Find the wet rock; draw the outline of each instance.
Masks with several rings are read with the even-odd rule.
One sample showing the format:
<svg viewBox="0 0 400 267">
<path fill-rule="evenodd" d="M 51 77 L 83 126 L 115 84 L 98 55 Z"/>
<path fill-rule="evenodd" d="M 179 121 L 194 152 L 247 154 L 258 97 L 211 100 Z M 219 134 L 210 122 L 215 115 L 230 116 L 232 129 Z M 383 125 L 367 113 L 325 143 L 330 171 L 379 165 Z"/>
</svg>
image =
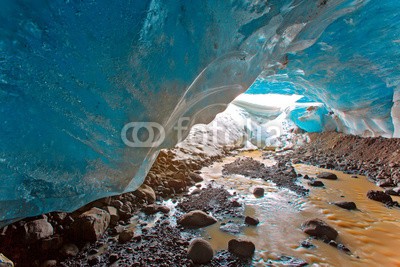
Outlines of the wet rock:
<svg viewBox="0 0 400 267">
<path fill-rule="evenodd" d="M 355 203 L 354 202 L 350 202 L 343 201 L 339 202 L 334 202 L 333 204 L 344 209 L 351 210 L 356 210 L 357 208 Z"/>
<path fill-rule="evenodd" d="M 145 214 L 149 215 L 154 214 L 158 212 L 160 212 L 165 213 L 165 214 L 170 212 L 170 208 L 169 208 L 165 206 L 153 204 L 151 204 L 142 208 L 142 210 Z"/>
<path fill-rule="evenodd" d="M 53 226 L 45 219 L 39 219 L 26 223 L 24 226 L 24 232 L 25 240 L 29 243 L 33 243 L 39 240 L 47 238 L 53 235 L 54 231 Z"/>
<path fill-rule="evenodd" d="M 102 236 L 109 225 L 110 221 L 110 214 L 102 209 L 97 208 L 93 208 L 81 214 L 74 222 L 71 227 L 72 232 L 75 239 L 87 241 L 92 242 L 96 241 Z"/>
<path fill-rule="evenodd" d="M 338 179 L 337 175 L 334 174 L 329 172 L 322 172 L 323 173 L 319 173 L 317 176 L 317 178 L 324 179 L 332 180 L 336 180 Z"/>
<path fill-rule="evenodd" d="M 259 224 L 259 220 L 255 218 L 248 216 L 246 216 L 245 219 L 245 223 L 252 226 L 255 226 Z"/>
<path fill-rule="evenodd" d="M 304 177 L 303 178 L 308 180 L 312 179 L 307 175 L 304 175 Z"/>
<path fill-rule="evenodd" d="M 137 189 L 134 193 L 136 196 L 144 199 L 148 201 L 147 202 L 151 204 L 155 202 L 156 200 L 156 195 L 153 189 L 149 186 L 145 184 L 141 184 L 143 185 Z"/>
<path fill-rule="evenodd" d="M 351 253 L 350 249 L 346 247 L 346 246 L 342 244 L 338 244 L 337 247 L 338 249 L 343 251 L 348 254 L 352 254 Z"/>
<path fill-rule="evenodd" d="M 338 246 L 338 243 L 334 240 L 331 240 L 327 243 L 331 246 L 336 247 Z"/>
<path fill-rule="evenodd" d="M 325 184 L 321 181 L 315 180 L 311 180 L 313 181 L 309 181 L 308 184 L 309 185 L 315 187 L 323 187 L 324 185 Z"/>
<path fill-rule="evenodd" d="M 56 267 L 57 265 L 57 261 L 55 260 L 47 260 L 43 262 L 40 266 L 41 267 Z"/>
<path fill-rule="evenodd" d="M 197 183 L 202 182 L 204 179 L 198 174 L 193 172 L 192 171 L 189 175 L 192 180 Z"/>
<path fill-rule="evenodd" d="M 194 263 L 199 264 L 203 264 L 207 263 L 213 259 L 214 253 L 210 243 L 200 238 L 198 238 L 191 241 L 191 242 L 188 249 L 188 256 L 193 262 Z"/>
<path fill-rule="evenodd" d="M 213 217 L 200 210 L 195 210 L 185 214 L 178 219 L 178 224 L 190 228 L 196 228 L 205 227 L 213 224 L 217 222 L 217 220 Z"/>
<path fill-rule="evenodd" d="M 75 257 L 79 252 L 79 248 L 74 244 L 69 243 L 69 244 L 64 244 L 60 250 L 60 254 L 65 257 Z"/>
<path fill-rule="evenodd" d="M 255 251 L 255 246 L 253 242 L 239 239 L 233 239 L 228 242 L 228 251 L 238 256 L 246 258 L 251 258 Z"/>
<path fill-rule="evenodd" d="M 389 189 L 384 191 L 385 193 L 389 195 L 400 196 L 400 187 L 394 187 L 396 188 Z"/>
<path fill-rule="evenodd" d="M 391 179 L 384 179 L 386 180 L 381 180 L 377 182 L 377 186 L 382 187 L 390 187 L 395 186 L 395 185 Z"/>
<path fill-rule="evenodd" d="M 351 178 L 358 178 L 358 176 L 356 175 L 351 175 Z"/>
<path fill-rule="evenodd" d="M 126 243 L 130 241 L 131 241 L 134 236 L 134 229 L 126 229 L 122 231 L 119 235 L 118 239 L 119 243 Z"/>
<path fill-rule="evenodd" d="M 315 247 L 310 241 L 306 240 L 305 240 L 301 242 L 301 247 L 307 248 L 311 248 Z"/>
<path fill-rule="evenodd" d="M 263 197 L 265 192 L 264 188 L 256 187 L 255 189 L 254 187 L 253 194 L 254 196 L 259 197 Z"/>
<path fill-rule="evenodd" d="M 393 203 L 391 196 L 382 191 L 371 190 L 367 192 L 367 197 L 370 199 L 381 202 L 387 204 Z"/>
<path fill-rule="evenodd" d="M 330 240 L 334 240 L 338 237 L 338 233 L 334 228 L 330 226 L 325 222 L 319 219 L 311 219 L 302 224 L 303 230 L 303 232 L 311 236 L 312 236 L 323 239 Z"/>
</svg>

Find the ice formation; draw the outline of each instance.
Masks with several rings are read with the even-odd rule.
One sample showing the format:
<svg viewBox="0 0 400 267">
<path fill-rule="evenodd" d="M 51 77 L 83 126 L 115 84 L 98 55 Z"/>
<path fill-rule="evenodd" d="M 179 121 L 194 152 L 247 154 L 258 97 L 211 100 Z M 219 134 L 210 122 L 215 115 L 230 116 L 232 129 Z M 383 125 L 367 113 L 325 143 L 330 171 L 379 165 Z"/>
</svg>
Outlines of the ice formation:
<svg viewBox="0 0 400 267">
<path fill-rule="evenodd" d="M 400 55 L 400 1 L 386 0 L 382 2 L 363 0 L 282 0 L 260 1 L 241 0 L 221 1 L 169 1 L 165 0 L 121 1 L 110 4 L 104 1 L 77 1 L 73 0 L 29 1 L 1 0 L 0 5 L 0 168 L 1 172 L 0 201 L 0 226 L 16 219 L 55 210 L 71 211 L 95 199 L 135 189 L 141 184 L 160 147 L 171 147 L 182 139 L 195 123 L 207 123 L 239 94 L 245 92 L 258 76 L 253 89 L 268 93 L 284 93 L 306 95 L 311 100 L 323 103 L 327 112 L 332 112 L 338 130 L 358 134 L 392 136 L 399 136 L 399 75 L 398 59 Z M 165 128 L 165 141 L 158 147 L 129 147 L 121 140 L 121 130 L 128 122 L 155 122 Z M 305 122 L 303 129 L 321 129 L 325 114 L 317 113 L 310 117 L 300 107 L 292 111 L 293 119 Z M 173 129 L 182 117 L 190 118 L 181 137 Z"/>
</svg>

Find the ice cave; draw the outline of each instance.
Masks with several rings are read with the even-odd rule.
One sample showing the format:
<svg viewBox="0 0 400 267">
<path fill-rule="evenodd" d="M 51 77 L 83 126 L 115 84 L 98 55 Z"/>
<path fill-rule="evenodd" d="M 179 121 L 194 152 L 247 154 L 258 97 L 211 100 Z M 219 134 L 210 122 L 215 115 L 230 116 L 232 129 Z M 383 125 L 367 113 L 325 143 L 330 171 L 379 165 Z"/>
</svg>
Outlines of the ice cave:
<svg viewBox="0 0 400 267">
<path fill-rule="evenodd" d="M 147 179 L 158 180 L 156 170 L 169 162 L 171 151 L 184 161 L 189 170 L 201 156 L 202 167 L 192 171 L 192 178 L 212 171 L 267 179 L 269 162 L 263 157 L 262 166 L 252 161 L 224 161 L 230 148 L 239 154 L 251 151 L 277 152 L 276 167 L 285 166 L 299 177 L 315 175 L 308 168 L 295 165 L 304 162 L 322 168 L 346 172 L 349 176 L 364 175 L 379 186 L 387 188 L 384 194 L 395 199 L 383 202 L 397 212 L 395 197 L 400 195 L 400 92 L 400 0 L 342 0 L 166 0 L 96 1 L 59 0 L 47 1 L 0 0 L 0 228 L 0 243 L 21 238 L 13 232 L 22 227 L 30 235 L 36 226 L 26 218 L 49 220 L 53 240 L 55 235 L 70 240 L 63 224 L 54 219 L 53 213 L 74 214 L 104 200 L 133 193 L 128 213 L 133 216 L 139 189 L 145 193 L 154 189 L 156 202 L 160 201 L 158 192 L 171 185 L 167 182 L 160 182 L 155 190 Z M 348 242 L 351 260 L 342 261 L 330 251 L 326 262 L 296 255 L 280 261 L 290 265 L 278 265 L 270 254 L 259 261 L 252 259 L 250 266 L 294 266 L 299 257 L 311 266 L 375 266 L 382 266 L 386 263 L 363 260 L 370 252 L 356 251 L 356 245 Z M 124 262 L 118 253 L 119 266 L 165 266 L 161 264 L 135 259 L 139 264 Z M 165 176 L 181 177 L 190 175 L 169 164 Z M 327 163 L 312 159 L 312 153 L 323 150 L 331 154 Z M 6 256 L 23 266 L 30 262 L 12 250 Z M 120 220 L 126 202 L 114 199 L 113 209 L 117 208 Z M 393 213 L 394 219 L 387 222 L 400 229 L 400 213 Z M 40 249 L 50 237 L 35 233 Z M 88 265 L 108 266 L 103 255 Z M 392 260 L 385 266 L 399 266 L 400 258 L 389 253 Z M 322 148 L 306 151 L 312 140 L 317 140 Z M 224 264 L 204 266 L 227 266 L 230 256 L 220 254 Z M 6 248 L 0 245 L 0 265 L 8 262 L 2 254 Z M 219 160 L 227 164 L 217 168 L 206 167 Z M 345 237 L 336 246 L 347 253 Z M 303 193 L 297 183 L 287 190 Z M 79 266 L 78 261 L 66 262 L 61 266 Z M 71 226 L 81 219 L 78 215 L 71 216 Z M 229 252 L 235 251 L 235 243 L 229 240 Z M 227 248 L 211 244 L 214 252 Z M 30 266 L 52 266 L 31 261 Z M 110 207 L 106 212 L 109 222 L 113 214 Z M 259 171 L 243 172 L 250 165 Z M 393 246 L 400 244 L 399 236 L 394 237 Z M 173 189 L 173 196 L 187 191 Z M 255 251 L 261 251 L 262 244 L 256 242 Z M 333 164 L 343 158 L 348 164 Z M 167 266 L 189 266 L 182 262 Z M 353 166 L 361 172 L 349 173 Z M 247 266 L 235 261 L 232 266 Z M 291 163 L 279 163 L 286 157 Z M 198 259 L 189 253 L 192 263 Z M 358 149 L 359 143 L 370 148 Z M 146 200 L 136 205 L 150 204 Z M 366 162 L 377 165 L 369 168 Z M 364 183 L 357 188 L 369 187 Z M 384 152 L 385 159 L 378 158 Z M 274 184 L 280 186 L 281 179 Z"/>
</svg>

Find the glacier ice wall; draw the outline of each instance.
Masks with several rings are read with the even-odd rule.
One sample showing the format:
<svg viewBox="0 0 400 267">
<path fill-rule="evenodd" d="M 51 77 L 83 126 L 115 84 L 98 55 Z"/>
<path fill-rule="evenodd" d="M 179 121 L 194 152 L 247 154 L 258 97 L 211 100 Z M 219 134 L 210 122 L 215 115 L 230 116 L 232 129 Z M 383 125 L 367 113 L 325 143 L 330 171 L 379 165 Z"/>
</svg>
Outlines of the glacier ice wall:
<svg viewBox="0 0 400 267">
<path fill-rule="evenodd" d="M 363 7 L 345 15 L 331 24 L 323 33 L 315 44 L 306 49 L 295 54 L 291 53 L 288 55 L 286 68 L 271 76 L 260 77 L 249 91 L 253 93 L 276 93 L 289 94 L 294 93 L 306 95 L 312 100 L 324 103 L 335 121 L 337 130 L 346 133 L 368 136 L 400 137 L 399 121 L 400 115 L 399 96 L 400 88 L 400 66 L 399 62 L 400 52 L 400 1 L 384 1 L 379 4 L 375 1 L 368 1 Z M 320 124 L 321 129 L 325 126 Z"/>
<path fill-rule="evenodd" d="M 374 106 L 381 117 L 373 122 L 386 132 L 395 130 L 387 111 L 391 105 L 381 99 L 392 98 L 398 70 L 391 60 L 400 52 L 395 37 L 398 31 L 397 1 L 387 1 L 383 4 L 365 0 L 281 0 L 261 1 L 239 0 L 170 1 L 166 0 L 122 1 L 117 2 L 64 0 L 44 1 L 0 0 L 0 182 L 0 220 L 4 224 L 13 220 L 54 210 L 70 211 L 94 199 L 136 189 L 143 181 L 146 173 L 157 155 L 158 147 L 128 148 L 121 138 L 121 130 L 128 122 L 156 122 L 165 127 L 166 138 L 161 147 L 172 146 L 182 138 L 174 132 L 174 126 L 180 117 L 189 117 L 188 129 L 196 123 L 209 121 L 239 94 L 245 91 L 262 72 L 264 78 L 286 67 L 283 79 L 293 81 L 299 90 L 314 97 L 357 122 L 362 121 L 345 108 L 359 105 L 368 117 L 368 106 Z M 352 12 L 356 17 L 342 17 Z M 380 49 L 389 42 L 393 42 L 386 49 Z M 393 110 L 391 114 L 398 116 L 398 110 Z M 343 124 L 351 130 L 353 125 Z M 372 32 L 375 26 L 382 28 Z M 348 101 L 358 97 L 360 101 Z M 317 45 L 312 45 L 322 36 Z"/>
</svg>

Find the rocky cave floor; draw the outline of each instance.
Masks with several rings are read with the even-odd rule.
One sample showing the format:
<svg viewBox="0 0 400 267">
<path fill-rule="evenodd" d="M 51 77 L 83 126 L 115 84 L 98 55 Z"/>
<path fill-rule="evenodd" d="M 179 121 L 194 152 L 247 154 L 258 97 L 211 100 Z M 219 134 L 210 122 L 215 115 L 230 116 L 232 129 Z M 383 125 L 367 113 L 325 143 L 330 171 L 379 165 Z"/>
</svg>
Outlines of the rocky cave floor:
<svg viewBox="0 0 400 267">
<path fill-rule="evenodd" d="M 16 266 L 192 266 L 197 264 L 203 266 L 251 266 L 251 258 L 255 248 L 251 242 L 235 239 L 229 241 L 228 250 L 218 251 L 213 255 L 209 244 L 204 239 L 199 240 L 202 228 L 227 218 L 234 218 L 254 227 L 258 224 L 258 219 L 244 216 L 244 208 L 240 201 L 241 196 L 213 183 L 204 184 L 200 170 L 204 167 L 219 161 L 230 153 L 216 157 L 203 156 L 196 159 L 176 159 L 176 149 L 162 151 L 146 178 L 144 185 L 134 192 L 97 200 L 72 213 L 56 212 L 22 220 L 0 229 L 0 252 L 12 260 Z M 297 174 L 292 164 L 301 163 L 337 170 L 356 175 L 366 175 L 371 181 L 382 187 L 381 191 L 365 192 L 365 197 L 381 202 L 389 208 L 398 208 L 398 203 L 392 200 L 391 195 L 400 195 L 400 139 L 364 138 L 334 133 L 323 134 L 310 134 L 311 142 L 306 146 L 293 150 L 279 151 L 275 153 L 265 152 L 265 157 L 273 158 L 278 163 L 270 168 L 260 162 L 250 158 L 242 158 L 224 166 L 223 175 L 241 174 L 251 178 L 257 177 L 273 182 L 278 186 L 306 196 L 307 190 L 295 182 L 299 179 L 309 179 L 308 184 L 318 187 L 319 181 Z M 302 225 L 304 232 L 327 243 L 347 253 L 351 253 L 345 245 L 334 242 L 337 232 L 322 221 L 310 220 Z M 304 266 L 308 263 L 292 257 L 290 266 Z M 256 197 L 262 197 L 264 193 L 261 188 L 253 192 Z M 349 209 L 353 207 L 351 203 L 343 203 L 343 208 Z M 306 240 L 301 246 L 308 247 Z M 325 174 L 326 178 L 333 178 Z"/>
</svg>

